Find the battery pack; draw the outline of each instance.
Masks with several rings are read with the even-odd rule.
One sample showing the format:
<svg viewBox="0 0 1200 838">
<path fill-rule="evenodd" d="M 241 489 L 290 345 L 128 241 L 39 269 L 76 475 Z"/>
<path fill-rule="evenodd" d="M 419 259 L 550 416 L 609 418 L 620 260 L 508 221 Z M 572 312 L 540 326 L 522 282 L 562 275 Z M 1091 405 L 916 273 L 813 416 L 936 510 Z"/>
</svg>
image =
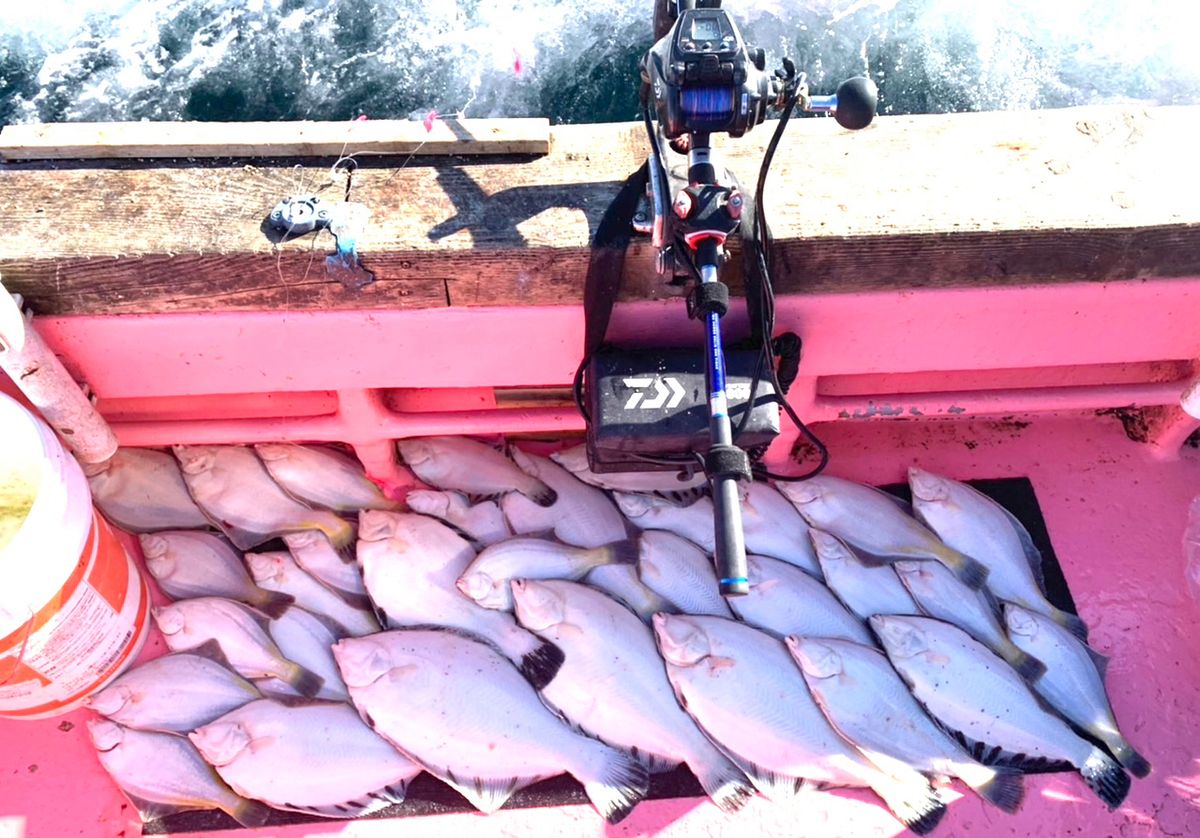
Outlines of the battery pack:
<svg viewBox="0 0 1200 838">
<path fill-rule="evenodd" d="M 709 451 L 709 412 L 703 351 L 683 349 L 633 350 L 609 350 L 592 355 L 586 374 L 590 422 L 588 427 L 587 446 L 590 467 L 597 472 L 678 470 L 670 459 L 697 462 L 690 455 Z M 742 432 L 736 436 L 735 443 L 746 450 L 770 443 L 779 432 L 779 408 L 770 379 L 764 375 L 758 383 L 754 406 L 749 406 L 753 377 L 761 353 L 755 350 L 726 350 L 726 390 L 734 432 L 749 408 L 751 414 Z"/>
</svg>

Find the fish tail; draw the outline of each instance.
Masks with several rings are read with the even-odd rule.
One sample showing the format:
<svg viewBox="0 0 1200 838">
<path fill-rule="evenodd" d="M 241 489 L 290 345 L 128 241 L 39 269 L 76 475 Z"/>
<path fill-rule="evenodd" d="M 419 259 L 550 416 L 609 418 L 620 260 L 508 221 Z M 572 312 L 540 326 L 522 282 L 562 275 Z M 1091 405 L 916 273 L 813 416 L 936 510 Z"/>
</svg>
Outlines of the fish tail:
<svg viewBox="0 0 1200 838">
<path fill-rule="evenodd" d="M 309 670 L 295 663 L 289 663 L 282 679 L 305 698 L 315 698 L 324 685 L 324 678 Z"/>
<path fill-rule="evenodd" d="M 889 777 L 885 783 L 881 777 L 871 784 L 872 789 L 882 798 L 895 817 L 916 835 L 925 835 L 930 833 L 938 824 L 946 812 L 946 805 L 928 782 L 902 781 Z"/>
<path fill-rule="evenodd" d="M 703 761 L 689 759 L 688 767 L 694 774 L 708 797 L 724 812 L 735 812 L 742 808 L 755 793 L 754 787 L 743 772 L 714 748 L 711 756 Z"/>
<path fill-rule="evenodd" d="M 276 619 L 282 616 L 295 601 L 292 595 L 271 591 L 259 588 L 252 603 L 257 609 L 272 619 Z"/>
<path fill-rule="evenodd" d="M 1011 642 L 1007 642 L 998 650 L 1002 658 L 1024 679 L 1031 684 L 1039 680 L 1046 671 L 1046 665 L 1039 660 L 1021 649 Z"/>
<path fill-rule="evenodd" d="M 1118 762 L 1133 775 L 1140 779 L 1145 778 L 1151 771 L 1151 765 L 1141 754 L 1136 751 L 1130 743 L 1118 734 L 1105 738 L 1105 743 Z"/>
<path fill-rule="evenodd" d="M 649 785 L 649 773 L 646 767 L 630 755 L 596 742 L 596 746 L 586 764 L 579 766 L 576 778 L 583 784 L 585 792 L 592 803 L 609 824 L 615 824 L 624 819 L 647 794 Z"/>
<path fill-rule="evenodd" d="M 522 674 L 536 690 L 540 690 L 551 682 L 565 661 L 565 655 L 557 645 L 543 639 L 535 649 L 522 656 L 518 664 L 518 668 Z"/>
<path fill-rule="evenodd" d="M 971 770 L 960 770 L 956 775 L 981 797 L 1008 814 L 1016 813 L 1022 804 L 1025 793 L 1023 774 L 1017 771 L 993 768 L 980 765 L 973 765 Z"/>
<path fill-rule="evenodd" d="M 527 485 L 519 490 L 520 493 L 542 507 L 550 507 L 557 501 L 557 494 L 554 489 L 535 477 L 530 476 Z"/>
<path fill-rule="evenodd" d="M 637 565 L 639 561 L 639 542 L 636 537 L 607 544 L 597 549 L 600 558 L 596 565 Z"/>
<path fill-rule="evenodd" d="M 347 564 L 353 564 L 356 560 L 356 532 L 354 526 L 342 519 L 330 516 L 336 518 L 336 523 L 323 522 L 313 526 L 325 534 L 343 562 Z"/>
<path fill-rule="evenodd" d="M 973 590 L 979 590 L 983 588 L 990 572 L 986 566 L 974 559 L 945 546 L 938 554 L 939 560 L 955 573 L 959 580 Z"/>
<path fill-rule="evenodd" d="M 1066 629 L 1073 635 L 1081 641 L 1086 643 L 1088 639 L 1088 629 L 1086 623 L 1077 615 L 1053 607 L 1047 616 L 1056 623 Z"/>
<path fill-rule="evenodd" d="M 269 819 L 273 810 L 260 802 L 243 798 L 239 798 L 236 803 L 231 805 L 227 808 L 222 807 L 226 813 L 243 827 L 252 828 L 263 826 Z"/>
<path fill-rule="evenodd" d="M 1093 749 L 1079 770 L 1086 783 L 1105 804 L 1110 811 L 1114 811 L 1125 798 L 1130 788 L 1131 781 L 1128 775 L 1119 765 L 1098 748 Z"/>
</svg>

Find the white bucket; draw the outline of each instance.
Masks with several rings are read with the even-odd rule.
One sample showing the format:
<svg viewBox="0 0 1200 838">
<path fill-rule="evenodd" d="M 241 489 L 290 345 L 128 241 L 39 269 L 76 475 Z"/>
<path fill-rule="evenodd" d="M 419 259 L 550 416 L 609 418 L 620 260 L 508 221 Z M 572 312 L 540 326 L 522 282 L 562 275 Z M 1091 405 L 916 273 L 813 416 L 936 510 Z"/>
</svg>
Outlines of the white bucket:
<svg viewBox="0 0 1200 838">
<path fill-rule="evenodd" d="M 122 672 L 138 653 L 148 633 L 148 591 L 140 573 L 107 523 L 94 511 L 88 484 L 77 462 L 66 452 L 52 430 L 15 401 L 0 392 L 0 716 L 31 719 L 67 713 Z"/>
</svg>

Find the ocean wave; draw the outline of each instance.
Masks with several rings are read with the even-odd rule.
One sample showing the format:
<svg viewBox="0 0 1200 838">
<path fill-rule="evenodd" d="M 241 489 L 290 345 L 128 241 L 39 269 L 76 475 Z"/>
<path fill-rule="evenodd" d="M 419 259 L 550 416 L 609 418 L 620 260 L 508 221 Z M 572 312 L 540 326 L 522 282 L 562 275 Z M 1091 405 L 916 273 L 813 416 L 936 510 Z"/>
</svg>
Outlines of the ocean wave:
<svg viewBox="0 0 1200 838">
<path fill-rule="evenodd" d="M 475 117 L 544 115 L 556 122 L 615 121 L 637 117 L 637 63 L 651 43 L 651 4 L 609 0 L 573 5 L 549 0 L 394 0 L 42 0 L 0 19 L 0 123 L 105 120 L 251 120 L 389 118 L 420 116 L 431 110 Z M 1131 0 L 1007 0 L 986 5 L 966 0 L 771 0 L 726 4 L 742 24 L 748 40 L 764 47 L 773 66 L 786 54 L 809 73 L 814 90 L 831 90 L 843 78 L 866 71 L 880 84 L 882 113 L 915 113 L 1036 108 L 1133 100 L 1161 104 L 1200 103 L 1200 60 L 1191 43 L 1200 12 L 1180 0 L 1135 6 Z"/>
</svg>

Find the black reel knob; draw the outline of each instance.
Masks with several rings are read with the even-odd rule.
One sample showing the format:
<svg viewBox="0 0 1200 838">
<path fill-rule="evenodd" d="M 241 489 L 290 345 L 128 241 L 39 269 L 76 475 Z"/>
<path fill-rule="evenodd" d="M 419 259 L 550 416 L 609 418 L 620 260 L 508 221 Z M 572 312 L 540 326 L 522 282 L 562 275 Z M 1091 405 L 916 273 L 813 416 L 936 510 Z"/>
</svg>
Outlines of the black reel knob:
<svg viewBox="0 0 1200 838">
<path fill-rule="evenodd" d="M 874 82 L 866 77 L 861 76 L 848 79 L 841 84 L 836 91 L 837 103 L 835 119 L 842 127 L 853 130 L 864 128 L 870 124 L 875 114 L 878 97 L 878 89 Z"/>
</svg>

